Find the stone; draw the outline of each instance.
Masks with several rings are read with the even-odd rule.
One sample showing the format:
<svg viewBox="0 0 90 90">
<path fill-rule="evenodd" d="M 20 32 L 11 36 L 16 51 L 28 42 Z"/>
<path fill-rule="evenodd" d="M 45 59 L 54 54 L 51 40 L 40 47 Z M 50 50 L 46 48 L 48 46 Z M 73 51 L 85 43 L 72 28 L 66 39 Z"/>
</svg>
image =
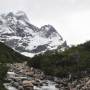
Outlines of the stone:
<svg viewBox="0 0 90 90">
<path fill-rule="evenodd" d="M 23 86 L 19 86 L 18 89 L 19 90 L 24 90 Z"/>
<path fill-rule="evenodd" d="M 33 86 L 32 81 L 24 80 L 23 83 L 24 86 Z"/>
<path fill-rule="evenodd" d="M 32 81 L 28 81 L 26 80 L 24 81 L 23 82 L 23 86 L 24 90 L 33 90 L 34 86 L 33 87 Z"/>
<path fill-rule="evenodd" d="M 30 87 L 24 86 L 24 90 L 34 90 L 33 87 Z"/>
<path fill-rule="evenodd" d="M 14 87 L 18 88 L 19 87 L 19 83 L 18 82 L 14 82 L 13 85 Z"/>
</svg>

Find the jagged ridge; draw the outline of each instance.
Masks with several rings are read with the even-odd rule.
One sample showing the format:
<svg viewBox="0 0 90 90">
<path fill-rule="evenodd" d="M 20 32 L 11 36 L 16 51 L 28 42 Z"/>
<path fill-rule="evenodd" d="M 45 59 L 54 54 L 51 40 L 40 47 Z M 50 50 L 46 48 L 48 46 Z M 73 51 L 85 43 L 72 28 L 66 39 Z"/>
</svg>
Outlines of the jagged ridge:
<svg viewBox="0 0 90 90">
<path fill-rule="evenodd" d="M 5 43 L 7 45 L 21 53 L 25 55 L 31 55 L 32 52 L 32 54 L 36 54 L 50 50 L 57 49 L 58 46 L 63 45 L 64 42 L 63 39 L 52 25 L 47 25 L 43 26 L 40 28 L 37 27 L 31 24 L 27 16 L 24 12 L 20 11 L 21 12 L 13 13 L 11 12 L 7 14 L 4 14 L 0 15 L 0 41 Z M 65 46 L 60 47 L 63 48 L 65 48 Z"/>
</svg>

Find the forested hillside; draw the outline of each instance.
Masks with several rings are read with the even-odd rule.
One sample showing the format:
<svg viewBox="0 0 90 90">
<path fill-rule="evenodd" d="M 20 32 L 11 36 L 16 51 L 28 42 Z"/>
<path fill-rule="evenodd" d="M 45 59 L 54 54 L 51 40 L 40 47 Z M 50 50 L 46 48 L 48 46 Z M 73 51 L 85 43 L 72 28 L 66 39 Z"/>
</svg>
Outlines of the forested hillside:
<svg viewBox="0 0 90 90">
<path fill-rule="evenodd" d="M 52 54 L 48 53 L 42 54 L 39 55 L 34 57 L 28 62 L 29 66 L 33 66 L 33 67 L 41 69 L 47 74 L 60 77 L 68 77 L 69 74 L 71 74 L 73 78 L 74 78 L 78 77 L 76 78 L 82 77 L 87 74 L 90 73 L 90 41 L 86 42 L 86 43 L 75 46 L 73 46 L 70 48 L 61 53 L 56 52 Z"/>
<path fill-rule="evenodd" d="M 3 85 L 7 71 L 9 67 L 7 67 L 7 63 L 21 62 L 26 61 L 29 59 L 29 58 L 22 55 L 16 52 L 12 49 L 0 42 L 0 90 L 6 90 Z"/>
</svg>

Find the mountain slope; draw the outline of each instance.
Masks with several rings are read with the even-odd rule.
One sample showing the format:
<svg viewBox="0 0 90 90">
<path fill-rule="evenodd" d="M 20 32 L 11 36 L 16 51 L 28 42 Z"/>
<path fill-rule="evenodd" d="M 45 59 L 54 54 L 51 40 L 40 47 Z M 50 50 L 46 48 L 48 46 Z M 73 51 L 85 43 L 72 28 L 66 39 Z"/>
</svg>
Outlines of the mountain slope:
<svg viewBox="0 0 90 90">
<path fill-rule="evenodd" d="M 39 28 L 31 24 L 28 18 L 24 12 L 20 11 L 21 12 L 13 13 L 11 12 L 7 14 L 4 14 L 0 15 L 0 41 L 5 43 L 7 45 L 19 52 L 25 55 L 27 54 L 28 56 L 31 52 L 31 54 L 36 54 L 47 51 L 48 50 L 52 50 L 57 48 L 58 46 L 63 45 L 64 42 L 63 39 L 56 30 L 53 26 L 49 25 L 41 26 L 43 27 Z M 60 47 L 63 48 L 65 48 L 65 46 Z"/>
<path fill-rule="evenodd" d="M 21 62 L 26 61 L 29 59 L 29 58 L 22 55 L 17 52 L 16 52 L 12 49 L 4 44 L 0 42 L 0 90 L 8 90 L 6 89 L 5 88 L 3 84 L 5 83 L 5 81 L 6 75 L 9 68 L 7 65 L 7 63 Z"/>
<path fill-rule="evenodd" d="M 12 62 L 10 63 L 17 62 L 22 62 L 26 60 L 28 60 L 28 58 L 22 55 L 17 52 L 15 52 L 15 51 L 4 44 L 0 42 L 0 63 L 7 63 Z"/>
</svg>

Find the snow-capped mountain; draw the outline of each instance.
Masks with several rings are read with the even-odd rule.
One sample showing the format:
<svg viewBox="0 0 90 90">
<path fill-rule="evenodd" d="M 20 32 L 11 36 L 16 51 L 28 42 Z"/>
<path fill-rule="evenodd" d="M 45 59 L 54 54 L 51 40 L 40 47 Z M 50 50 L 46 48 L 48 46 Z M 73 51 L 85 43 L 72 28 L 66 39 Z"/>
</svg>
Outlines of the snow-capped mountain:
<svg viewBox="0 0 90 90">
<path fill-rule="evenodd" d="M 65 44 L 63 47 L 63 45 L 65 42 L 64 43 L 63 39 L 53 26 L 49 25 L 41 26 L 43 27 L 39 28 L 31 24 L 27 16 L 24 12 L 20 11 L 16 13 L 9 12 L 11 13 L 5 14 L 0 15 L 0 41 L 4 43 L 17 51 L 25 55 L 33 54 L 42 53 L 40 52 L 45 52 L 47 50 L 57 49 L 58 46 L 61 46 L 61 49 L 64 49 L 65 48 Z"/>
</svg>

